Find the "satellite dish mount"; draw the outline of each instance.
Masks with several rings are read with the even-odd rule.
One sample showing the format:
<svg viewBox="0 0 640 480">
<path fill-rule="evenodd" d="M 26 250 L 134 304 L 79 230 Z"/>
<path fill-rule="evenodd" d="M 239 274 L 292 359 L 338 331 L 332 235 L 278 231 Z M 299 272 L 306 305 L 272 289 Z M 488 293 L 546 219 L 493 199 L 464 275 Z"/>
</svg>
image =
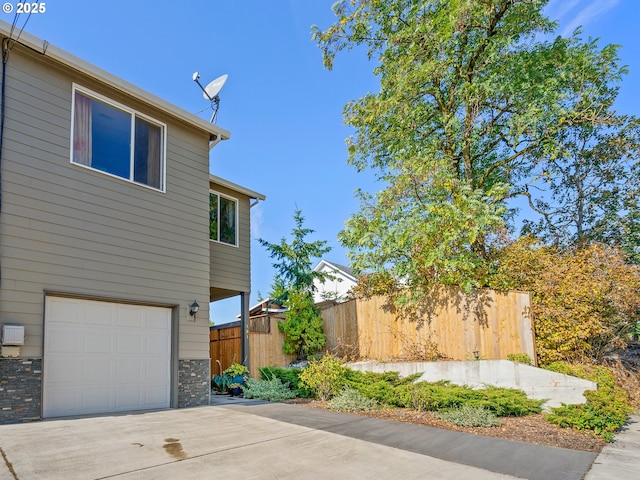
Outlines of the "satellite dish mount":
<svg viewBox="0 0 640 480">
<path fill-rule="evenodd" d="M 198 72 L 195 72 L 191 78 L 196 82 L 203 92 L 203 97 L 211 102 L 210 107 L 212 110 L 212 115 L 210 119 L 210 123 L 215 123 L 220 103 L 219 93 L 227 81 L 228 75 L 225 74 L 215 79 L 204 88 L 199 81 L 200 76 Z"/>
</svg>

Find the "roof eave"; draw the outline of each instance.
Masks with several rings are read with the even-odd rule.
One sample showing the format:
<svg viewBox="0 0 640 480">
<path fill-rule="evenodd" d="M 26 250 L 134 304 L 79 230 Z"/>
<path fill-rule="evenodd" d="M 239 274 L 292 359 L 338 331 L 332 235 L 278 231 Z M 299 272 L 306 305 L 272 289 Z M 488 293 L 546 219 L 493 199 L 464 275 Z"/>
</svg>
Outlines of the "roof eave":
<svg viewBox="0 0 640 480">
<path fill-rule="evenodd" d="M 209 176 L 210 182 L 220 185 L 234 191 L 244 194 L 253 199 L 264 201 L 267 197 L 265 195 L 254 191 L 240 185 L 234 183 L 223 178 L 210 174 Z"/>
<path fill-rule="evenodd" d="M 168 102 L 134 85 L 51 44 L 27 32 L 22 32 L 18 43 L 23 45 L 52 59 L 65 66 L 97 80 L 154 107 L 158 108 L 177 119 L 209 133 L 211 140 L 227 140 L 232 136 L 230 132 Z M 0 19 L 0 36 L 9 37 L 11 25 Z"/>
</svg>

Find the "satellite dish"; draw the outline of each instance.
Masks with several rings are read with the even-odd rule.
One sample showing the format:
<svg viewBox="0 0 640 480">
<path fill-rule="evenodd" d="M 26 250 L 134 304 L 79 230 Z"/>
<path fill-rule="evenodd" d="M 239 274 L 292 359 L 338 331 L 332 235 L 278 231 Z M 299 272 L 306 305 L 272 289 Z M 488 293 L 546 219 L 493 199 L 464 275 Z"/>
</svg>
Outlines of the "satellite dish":
<svg viewBox="0 0 640 480">
<path fill-rule="evenodd" d="M 197 71 L 192 74 L 192 79 L 196 82 L 203 92 L 203 97 L 211 102 L 210 106 L 213 112 L 209 123 L 215 123 L 215 121 L 219 107 L 220 99 L 218 94 L 226 83 L 229 74 L 222 75 L 212 81 L 204 88 L 199 81 L 200 76 Z"/>
<path fill-rule="evenodd" d="M 203 96 L 205 99 L 212 100 L 217 97 L 219 93 L 225 84 L 229 74 L 225 74 L 215 79 L 206 86 L 203 90 Z"/>
</svg>

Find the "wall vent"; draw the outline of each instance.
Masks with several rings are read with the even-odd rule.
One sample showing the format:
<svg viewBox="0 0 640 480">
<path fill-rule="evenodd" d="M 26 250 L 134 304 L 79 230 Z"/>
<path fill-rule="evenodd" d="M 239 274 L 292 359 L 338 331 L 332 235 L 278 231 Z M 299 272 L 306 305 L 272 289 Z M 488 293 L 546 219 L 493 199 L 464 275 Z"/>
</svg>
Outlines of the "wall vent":
<svg viewBox="0 0 640 480">
<path fill-rule="evenodd" d="M 24 345 L 24 334 L 25 330 L 24 326 L 14 325 L 2 325 L 2 345 Z"/>
</svg>

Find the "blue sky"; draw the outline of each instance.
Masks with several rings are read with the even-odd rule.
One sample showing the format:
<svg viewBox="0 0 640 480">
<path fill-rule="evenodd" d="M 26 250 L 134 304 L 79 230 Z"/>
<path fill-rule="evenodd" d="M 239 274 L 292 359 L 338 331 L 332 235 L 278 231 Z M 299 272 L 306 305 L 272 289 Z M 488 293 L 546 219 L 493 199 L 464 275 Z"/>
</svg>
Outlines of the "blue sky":
<svg viewBox="0 0 640 480">
<path fill-rule="evenodd" d="M 217 124 L 233 133 L 231 139 L 216 146 L 211 155 L 211 172 L 266 195 L 268 199 L 252 209 L 252 304 L 260 291 L 266 297 L 273 277 L 271 260 L 255 239 L 261 237 L 273 242 L 290 233 L 294 208 L 302 209 L 308 227 L 317 231 L 309 238 L 327 240 L 333 249 L 325 258 L 347 265 L 346 253 L 335 238 L 352 212 L 359 208 L 353 194 L 356 188 L 376 189 L 371 174 L 357 172 L 346 164 L 345 139 L 351 131 L 341 123 L 343 105 L 379 87 L 363 49 L 338 55 L 333 71 L 324 71 L 320 51 L 311 40 L 310 25 L 326 28 L 335 20 L 330 8 L 335 0 L 252 0 L 124 1 L 82 2 L 67 0 L 46 2 L 46 13 L 31 15 L 25 30 L 174 104 L 195 113 L 208 106 L 191 75 L 199 70 L 203 84 L 226 72 L 230 78 L 220 94 L 221 102 Z M 640 114 L 640 42 L 638 38 L 640 2 L 633 0 L 552 0 L 547 8 L 548 15 L 560 21 L 559 33 L 567 34 L 582 24 L 585 36 L 600 37 L 602 42 L 622 44 L 620 56 L 630 71 L 622 85 L 617 107 L 620 112 Z M 239 310 L 239 299 L 212 304 L 212 314 L 216 323 L 232 321 Z M 15 14 L 0 13 L 0 18 L 11 23 Z M 18 17 L 18 26 L 22 26 L 27 16 Z"/>
</svg>

